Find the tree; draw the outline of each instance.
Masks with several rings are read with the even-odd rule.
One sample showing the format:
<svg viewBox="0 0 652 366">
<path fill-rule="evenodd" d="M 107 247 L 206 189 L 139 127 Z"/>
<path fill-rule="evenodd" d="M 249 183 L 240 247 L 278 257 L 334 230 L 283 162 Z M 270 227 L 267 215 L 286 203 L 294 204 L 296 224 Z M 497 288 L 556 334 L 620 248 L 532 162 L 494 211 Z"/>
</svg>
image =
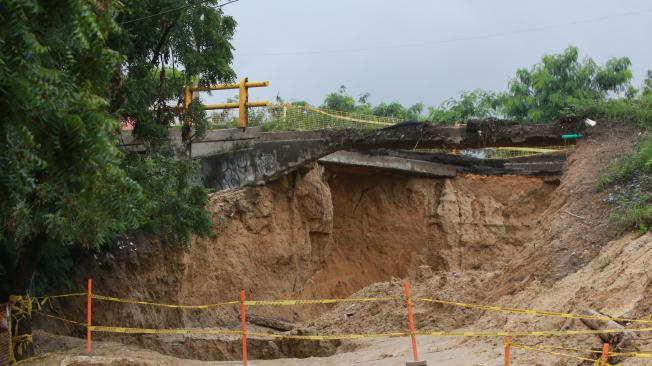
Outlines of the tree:
<svg viewBox="0 0 652 366">
<path fill-rule="evenodd" d="M 356 107 L 355 99 L 351 96 L 346 94 L 346 88 L 343 84 L 336 93 L 334 92 L 327 95 L 324 101 L 323 106 L 325 108 L 337 111 L 348 112 L 352 112 Z M 366 103 L 366 97 L 365 100 Z"/>
<path fill-rule="evenodd" d="M 105 46 L 106 38 L 115 25 L 111 19 L 111 12 L 99 3 L 78 0 L 61 3 L 31 0 L 1 0 L 0 5 L 0 38 L 3 42 L 3 51 L 0 55 L 0 107 L 3 111 L 0 117 L 0 218 L 1 222 L 0 251 L 0 301 L 6 300 L 8 294 L 25 294 L 45 246 L 60 246 L 81 245 L 88 249 L 107 243 L 115 233 L 135 228 L 140 224 L 140 218 L 132 209 L 144 204 L 142 190 L 120 167 L 120 154 L 113 141 L 119 125 L 107 112 L 107 103 L 103 96 L 109 88 L 112 73 L 119 61 L 118 55 Z M 16 350 L 23 354 L 30 354 L 32 350 L 29 344 L 23 349 L 19 343 Z M 31 331 L 29 322 L 25 321 L 18 331 L 27 333 Z"/>
<path fill-rule="evenodd" d="M 377 105 L 369 103 L 370 93 L 365 93 L 360 95 L 357 100 L 352 96 L 346 93 L 346 88 L 343 84 L 336 93 L 334 92 L 327 95 L 322 106 L 323 108 L 327 108 L 333 110 L 345 112 L 351 112 L 364 115 L 373 115 L 383 117 L 392 117 L 401 119 L 416 120 L 421 119 L 421 114 L 425 106 L 423 103 L 417 103 L 407 108 L 397 102 L 388 103 L 382 102 Z"/>
<path fill-rule="evenodd" d="M 644 95 L 648 95 L 652 94 L 652 70 L 648 70 L 646 76 L 642 90 Z"/>
<path fill-rule="evenodd" d="M 192 120 L 194 131 L 184 128 L 185 139 L 189 142 L 193 134 L 201 136 L 209 123 L 205 115 L 195 113 L 191 116 L 185 116 L 174 110 L 170 105 L 182 106 L 185 85 L 192 84 L 204 85 L 234 81 L 235 74 L 231 67 L 233 48 L 230 43 L 235 31 L 236 23 L 232 17 L 224 16 L 217 0 L 194 2 L 190 7 L 185 0 L 127 0 L 115 15 L 120 21 L 120 28 L 111 34 L 109 45 L 124 56 L 124 60 L 114 71 L 111 92 L 111 110 L 121 118 L 136 120 L 134 133 L 140 140 L 149 142 L 154 149 L 168 142 L 168 129 L 175 121 L 184 120 L 188 117 Z M 191 112 L 201 112 L 199 107 Z M 149 16 L 159 13 L 155 18 Z"/>
<path fill-rule="evenodd" d="M 146 230 L 173 244 L 186 245 L 192 233 L 210 234 L 210 220 L 205 208 L 208 201 L 206 190 L 194 184 L 192 177 L 197 165 L 165 156 L 168 126 L 175 120 L 186 118 L 168 104 L 180 100 L 184 83 L 195 82 L 204 84 L 233 79 L 230 41 L 236 23 L 216 8 L 217 1 L 204 1 L 190 6 L 184 1 L 127 1 L 118 4 L 104 1 L 74 0 L 61 3 L 42 0 L 0 0 L 0 38 L 3 51 L 0 56 L 0 172 L 0 302 L 6 301 L 8 295 L 30 293 L 35 273 L 45 254 L 61 258 L 72 247 L 89 254 L 113 243 L 117 236 L 129 234 L 136 230 Z M 115 145 L 120 129 L 119 120 L 135 120 L 137 138 L 150 143 L 149 155 L 123 155 Z M 190 112 L 197 127 L 206 121 L 205 112 L 195 106 Z M 31 342 L 15 344 L 22 357 L 32 354 Z M 20 322 L 19 335 L 32 332 L 29 318 Z M 146 17 L 161 12 L 160 16 Z"/>
<path fill-rule="evenodd" d="M 462 92 L 458 99 L 448 99 L 438 108 L 429 107 L 428 120 L 438 123 L 452 124 L 457 122 L 463 123 L 472 118 L 484 118 L 495 117 L 499 115 L 500 100 L 498 94 L 478 89 L 470 92 Z"/>
<path fill-rule="evenodd" d="M 524 121 L 540 122 L 558 119 L 563 110 L 605 100 L 610 94 L 625 92 L 633 75 L 630 69 L 631 61 L 627 58 L 614 58 L 607 61 L 605 65 L 601 66 L 588 57 L 580 62 L 578 49 L 574 47 L 568 47 L 563 53 L 544 56 L 541 62 L 529 69 L 520 69 L 516 72 L 516 76 L 510 81 L 508 91 L 504 95 L 501 103 L 504 113 L 509 117 Z"/>
</svg>

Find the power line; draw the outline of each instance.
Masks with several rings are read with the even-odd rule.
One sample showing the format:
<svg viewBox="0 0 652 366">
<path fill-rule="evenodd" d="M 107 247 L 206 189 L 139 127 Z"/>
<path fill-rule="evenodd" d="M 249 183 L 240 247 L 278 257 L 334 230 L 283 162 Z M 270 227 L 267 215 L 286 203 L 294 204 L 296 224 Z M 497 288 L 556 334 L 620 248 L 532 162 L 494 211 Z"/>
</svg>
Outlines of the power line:
<svg viewBox="0 0 652 366">
<path fill-rule="evenodd" d="M 169 13 L 177 11 L 186 9 L 192 7 L 205 3 L 210 0 L 200 0 L 200 1 L 175 8 L 166 10 L 161 12 L 142 17 L 125 21 L 120 23 L 122 25 L 135 22 L 152 18 Z M 241 0 L 231 0 L 223 4 L 217 6 L 217 8 L 221 8 L 225 6 L 236 2 Z"/>
<path fill-rule="evenodd" d="M 350 53 L 381 50 L 407 48 L 432 45 L 452 43 L 466 41 L 479 40 L 539 31 L 597 22 L 599 21 L 629 16 L 634 15 L 638 15 L 652 12 L 652 8 L 643 10 L 629 12 L 589 19 L 557 24 L 496 33 L 484 35 L 473 36 L 454 38 L 445 40 L 427 41 L 401 44 L 382 46 L 342 49 L 338 49 L 318 51 L 275 52 L 245 54 L 249 56 L 280 56 L 303 55 L 316 55 L 327 54 Z"/>
</svg>

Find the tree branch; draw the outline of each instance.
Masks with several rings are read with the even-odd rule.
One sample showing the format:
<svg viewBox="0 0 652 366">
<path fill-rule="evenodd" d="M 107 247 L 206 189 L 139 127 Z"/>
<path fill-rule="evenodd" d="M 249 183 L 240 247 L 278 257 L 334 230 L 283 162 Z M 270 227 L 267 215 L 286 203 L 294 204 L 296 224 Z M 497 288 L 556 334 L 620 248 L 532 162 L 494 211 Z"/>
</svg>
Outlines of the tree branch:
<svg viewBox="0 0 652 366">
<path fill-rule="evenodd" d="M 177 23 L 180 17 L 180 14 L 173 22 L 166 26 L 161 37 L 158 42 L 156 46 L 150 63 L 154 66 L 158 65 L 158 61 L 161 51 L 167 40 L 170 32 Z"/>
</svg>

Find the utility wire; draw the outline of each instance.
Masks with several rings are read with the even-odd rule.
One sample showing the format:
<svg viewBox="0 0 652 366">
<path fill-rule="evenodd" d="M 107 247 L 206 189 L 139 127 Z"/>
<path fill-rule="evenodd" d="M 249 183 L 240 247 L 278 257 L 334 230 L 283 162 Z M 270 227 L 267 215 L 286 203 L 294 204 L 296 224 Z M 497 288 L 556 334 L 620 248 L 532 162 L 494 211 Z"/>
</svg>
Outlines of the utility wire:
<svg viewBox="0 0 652 366">
<path fill-rule="evenodd" d="M 162 15 L 177 11 L 182 10 L 199 5 L 205 3 L 210 0 L 200 0 L 200 1 L 175 8 L 163 11 L 146 16 L 142 17 L 121 22 L 120 24 L 122 25 L 140 21 L 156 17 Z M 225 6 L 236 2 L 241 0 L 231 0 L 222 4 L 217 6 L 217 8 L 221 8 Z"/>
<path fill-rule="evenodd" d="M 319 51 L 274 52 L 264 53 L 259 53 L 245 54 L 248 56 L 280 56 L 303 55 L 316 55 L 327 54 L 350 53 L 381 50 L 407 48 L 431 45 L 453 43 L 463 41 L 468 41 L 494 38 L 503 36 L 520 34 L 565 27 L 590 23 L 606 20 L 634 15 L 638 15 L 652 12 L 652 9 L 641 10 L 577 21 L 529 28 L 518 30 L 501 32 L 492 34 L 454 38 L 445 40 L 427 41 L 401 44 L 358 48 L 338 49 Z"/>
</svg>

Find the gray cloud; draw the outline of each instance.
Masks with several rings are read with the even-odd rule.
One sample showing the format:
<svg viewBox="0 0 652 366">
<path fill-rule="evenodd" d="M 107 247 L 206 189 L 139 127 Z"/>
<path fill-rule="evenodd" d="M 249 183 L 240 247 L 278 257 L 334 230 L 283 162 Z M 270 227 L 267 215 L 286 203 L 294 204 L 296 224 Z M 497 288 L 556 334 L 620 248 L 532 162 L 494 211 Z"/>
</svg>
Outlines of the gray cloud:
<svg viewBox="0 0 652 366">
<path fill-rule="evenodd" d="M 353 95 L 369 92 L 373 102 L 398 101 L 404 104 L 423 102 L 429 105 L 436 105 L 462 91 L 476 89 L 503 90 L 518 67 L 528 67 L 540 60 L 542 54 L 559 52 L 569 45 L 578 46 L 582 54 L 602 63 L 611 57 L 628 56 L 632 60 L 636 86 L 641 83 L 645 72 L 652 67 L 652 50 L 649 39 L 652 29 L 652 3 L 645 0 L 549 0 L 542 2 L 515 0 L 486 1 L 476 0 L 453 1 L 429 0 L 394 1 L 384 0 L 333 0 L 329 1 L 267 0 L 242 0 L 224 8 L 226 13 L 234 16 L 239 23 L 234 41 L 235 51 L 234 67 L 239 77 L 248 76 L 252 80 L 269 80 L 272 84 L 269 88 L 252 90 L 252 99 L 273 99 L 278 94 L 286 99 L 303 100 L 319 105 L 326 94 L 345 84 Z M 232 94 L 215 93 L 205 100 L 221 100 Z M 614 15 L 632 13 L 625 16 Z"/>
</svg>

